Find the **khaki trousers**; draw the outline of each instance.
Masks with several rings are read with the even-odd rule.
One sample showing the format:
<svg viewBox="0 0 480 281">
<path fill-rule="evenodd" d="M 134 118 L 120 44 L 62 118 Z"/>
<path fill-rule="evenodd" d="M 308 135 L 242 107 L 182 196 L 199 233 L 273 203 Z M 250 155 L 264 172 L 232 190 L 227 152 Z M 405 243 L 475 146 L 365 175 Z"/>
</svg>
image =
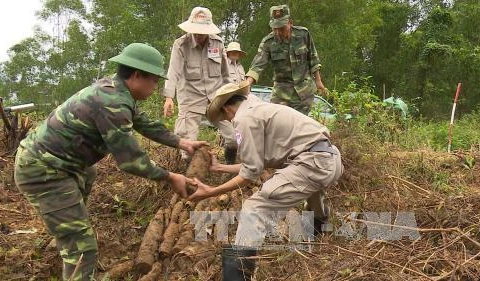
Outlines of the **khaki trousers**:
<svg viewBox="0 0 480 281">
<path fill-rule="evenodd" d="M 202 120 L 205 115 L 194 112 L 179 112 L 175 125 L 174 133 L 182 137 L 191 140 L 197 140 L 199 132 L 199 126 Z M 218 128 L 225 141 L 225 147 L 237 147 L 237 145 L 233 127 L 232 123 L 226 120 L 214 123 L 213 125 Z"/>
<path fill-rule="evenodd" d="M 343 167 L 341 160 L 340 152 L 336 155 L 326 152 L 304 152 L 299 155 L 283 169 L 278 169 L 272 177 L 264 183 L 260 191 L 254 194 L 244 202 L 239 218 L 239 224 L 236 234 L 235 245 L 245 247 L 257 247 L 261 246 L 268 230 L 267 228 L 271 223 L 275 224 L 278 220 L 283 218 L 289 209 L 295 207 L 304 200 L 307 199 L 310 209 L 314 212 L 314 216 L 321 219 L 326 219 L 329 213 L 329 209 L 325 199 L 326 189 L 338 181 L 343 172 Z M 334 145 L 334 150 L 338 150 Z"/>
</svg>

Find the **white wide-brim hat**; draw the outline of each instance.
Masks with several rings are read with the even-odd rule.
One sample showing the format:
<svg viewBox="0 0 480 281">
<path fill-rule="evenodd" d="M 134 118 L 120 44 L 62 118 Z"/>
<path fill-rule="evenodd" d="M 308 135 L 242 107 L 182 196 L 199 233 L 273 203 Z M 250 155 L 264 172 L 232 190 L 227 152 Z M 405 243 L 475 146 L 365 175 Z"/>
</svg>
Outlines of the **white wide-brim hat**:
<svg viewBox="0 0 480 281">
<path fill-rule="evenodd" d="M 240 44 L 237 42 L 232 42 L 228 44 L 226 51 L 227 53 L 232 51 L 236 51 L 239 52 L 241 57 L 244 57 L 246 54 L 246 52 L 242 50 Z"/>
<path fill-rule="evenodd" d="M 239 84 L 233 83 L 229 83 L 224 85 L 217 90 L 214 98 L 207 108 L 206 115 L 207 119 L 211 122 L 217 122 L 226 119 L 222 110 L 221 109 L 224 105 L 232 96 L 237 95 L 241 95 L 246 96 L 249 94 L 250 84 L 248 81 L 244 80 Z"/>
<path fill-rule="evenodd" d="M 206 34 L 208 35 L 213 34 L 217 34 L 221 32 L 219 28 L 213 23 L 212 13 L 208 8 L 202 7 L 195 7 L 192 11 L 188 20 L 178 25 L 181 29 L 188 33 L 195 34 Z"/>
</svg>

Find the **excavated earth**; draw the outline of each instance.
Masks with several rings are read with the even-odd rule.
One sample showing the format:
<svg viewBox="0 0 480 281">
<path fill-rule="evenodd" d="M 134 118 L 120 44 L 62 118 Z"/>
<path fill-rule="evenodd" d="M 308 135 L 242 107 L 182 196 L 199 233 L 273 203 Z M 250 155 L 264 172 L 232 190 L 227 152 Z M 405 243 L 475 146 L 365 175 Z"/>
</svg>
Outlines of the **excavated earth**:
<svg viewBox="0 0 480 281">
<path fill-rule="evenodd" d="M 334 230 L 316 239 L 289 249 L 272 248 L 258 251 L 255 280 L 480 280 L 480 182 L 479 178 L 480 166 L 473 163 L 480 158 L 477 151 L 461 151 L 451 154 L 426 150 L 404 151 L 394 147 L 382 147 L 354 138 L 336 136 L 336 142 L 344 155 L 345 173 L 339 184 L 329 190 L 328 197 L 333 207 L 331 218 Z M 99 243 L 99 271 L 106 280 L 136 280 L 141 277 L 135 270 L 134 264 L 145 232 L 151 220 L 158 211 L 172 212 L 174 202 L 184 202 L 176 199 L 168 186 L 126 174 L 119 170 L 110 156 L 98 163 L 98 176 L 88 203 L 88 209 Z M 13 156 L 2 155 L 0 143 L 0 274 L 0 280 L 61 280 L 61 261 L 55 249 L 49 245 L 52 238 L 46 231 L 35 211 L 17 190 L 13 181 Z M 215 240 L 216 228 L 209 228 L 206 242 L 188 241 L 173 253 L 163 255 L 157 252 L 155 258 L 160 267 L 155 278 L 142 280 L 221 280 L 221 242 Z M 243 201 L 260 187 L 271 171 L 267 171 L 255 184 L 236 192 L 227 199 L 214 198 L 199 204 L 198 210 L 215 211 L 240 209 Z M 186 173 L 187 167 L 177 151 L 145 140 L 143 144 L 158 164 L 172 171 Z M 414 222 L 410 221 L 402 237 L 395 239 L 383 236 L 372 237 L 373 226 L 390 228 L 404 213 L 413 214 Z M 211 174 L 206 181 L 214 186 L 230 179 L 227 175 Z M 367 223 L 367 212 L 392 218 L 373 225 Z M 181 215 L 177 220 L 181 230 L 192 230 L 187 217 Z M 228 227 L 229 239 L 234 236 L 236 223 Z M 221 159 L 221 149 L 213 147 Z M 177 234 L 174 243 L 182 236 Z M 416 232 L 417 237 L 407 235 Z M 275 245 L 283 245 L 278 240 Z"/>
</svg>

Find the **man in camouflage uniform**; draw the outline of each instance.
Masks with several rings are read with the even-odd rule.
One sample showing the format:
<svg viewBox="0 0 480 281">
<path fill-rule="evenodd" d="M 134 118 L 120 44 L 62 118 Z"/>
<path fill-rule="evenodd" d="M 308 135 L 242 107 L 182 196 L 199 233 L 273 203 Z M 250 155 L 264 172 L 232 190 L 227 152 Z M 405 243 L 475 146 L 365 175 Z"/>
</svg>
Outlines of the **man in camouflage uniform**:
<svg viewBox="0 0 480 281">
<path fill-rule="evenodd" d="M 217 34 L 221 32 L 213 22 L 212 13 L 207 7 L 195 7 L 192 11 L 188 20 L 178 25 L 183 30 L 187 33 L 175 40 L 172 48 L 164 94 L 165 98 L 164 111 L 164 116 L 172 116 L 174 111 L 173 99 L 176 95 L 178 106 L 178 115 L 175 125 L 175 133 L 190 140 L 196 140 L 199 133 L 199 126 L 205 115 L 207 105 L 214 97 L 216 90 L 224 84 L 230 82 L 229 71 L 223 41 Z M 222 121 L 213 124 L 219 129 L 225 143 L 225 160 L 229 163 L 235 162 L 237 149 L 232 125 L 228 122 Z M 188 159 L 187 155 L 183 154 L 183 159 Z"/>
<path fill-rule="evenodd" d="M 250 68 L 246 75 L 248 80 L 251 84 L 257 81 L 269 62 L 273 64 L 274 75 L 273 79 L 274 83 L 272 94 L 271 102 L 280 104 L 287 105 L 305 114 L 309 112 L 313 101 L 315 92 L 319 89 L 324 96 L 327 93 L 320 76 L 320 63 L 314 43 L 307 28 L 299 26 L 293 26 L 293 22 L 290 16 L 290 11 L 288 5 L 281 5 L 270 7 L 270 22 L 269 24 L 273 31 L 265 37 L 264 37 L 259 46 L 258 52 L 253 60 Z"/>
<path fill-rule="evenodd" d="M 128 46 L 118 55 L 108 60 L 119 64 L 116 78 L 105 78 L 82 90 L 71 97 L 52 112 L 46 120 L 42 123 L 20 143 L 15 162 L 15 182 L 19 189 L 39 213 L 49 231 L 55 238 L 57 247 L 63 260 L 63 280 L 90 280 L 94 278 L 98 252 L 97 241 L 87 214 L 86 201 L 91 189 L 95 175 L 94 164 L 110 152 L 121 169 L 132 174 L 157 181 L 169 181 L 174 191 L 186 197 L 186 183 L 191 181 L 182 175 L 170 172 L 156 165 L 139 145 L 133 134 L 133 130 L 154 141 L 173 147 L 178 147 L 191 153 L 206 142 L 191 141 L 183 139 L 172 133 L 159 121 L 150 121 L 138 108 L 137 101 L 147 99 L 158 86 L 159 77 L 165 77 L 163 66 L 163 56 L 154 48 L 144 44 L 134 43 Z M 76 276 L 72 276 L 77 265 Z"/>
</svg>

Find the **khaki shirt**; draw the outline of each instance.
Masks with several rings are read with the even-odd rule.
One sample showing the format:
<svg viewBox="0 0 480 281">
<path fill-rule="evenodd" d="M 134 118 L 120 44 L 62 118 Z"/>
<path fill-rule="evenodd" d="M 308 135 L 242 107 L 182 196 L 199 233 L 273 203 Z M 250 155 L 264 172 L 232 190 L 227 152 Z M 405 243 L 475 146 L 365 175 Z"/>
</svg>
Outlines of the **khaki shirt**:
<svg viewBox="0 0 480 281">
<path fill-rule="evenodd" d="M 307 150 L 319 141 L 327 139 L 325 134 L 329 134 L 328 128 L 314 120 L 291 108 L 283 105 L 266 103 L 257 99 L 252 99 L 248 98 L 240 106 L 232 122 L 234 127 L 240 156 L 242 163 L 239 175 L 245 178 L 253 181 L 257 179 L 265 168 L 281 168 L 300 153 Z"/>
<path fill-rule="evenodd" d="M 208 41 L 203 48 L 196 44 L 192 34 L 186 34 L 175 40 L 171 53 L 170 63 L 165 84 L 164 96 L 173 98 L 176 94 L 180 111 L 190 111 L 198 113 L 205 114 L 207 105 L 215 97 L 215 91 L 223 85 L 230 82 L 226 53 L 224 47 L 222 39 L 216 35 L 209 35 Z"/>
<path fill-rule="evenodd" d="M 244 80 L 245 80 L 245 71 L 243 65 L 237 60 L 238 61 L 233 61 L 229 59 L 228 58 L 229 72 L 230 78 L 232 79 L 233 83 L 237 83 L 237 84 Z"/>
</svg>

